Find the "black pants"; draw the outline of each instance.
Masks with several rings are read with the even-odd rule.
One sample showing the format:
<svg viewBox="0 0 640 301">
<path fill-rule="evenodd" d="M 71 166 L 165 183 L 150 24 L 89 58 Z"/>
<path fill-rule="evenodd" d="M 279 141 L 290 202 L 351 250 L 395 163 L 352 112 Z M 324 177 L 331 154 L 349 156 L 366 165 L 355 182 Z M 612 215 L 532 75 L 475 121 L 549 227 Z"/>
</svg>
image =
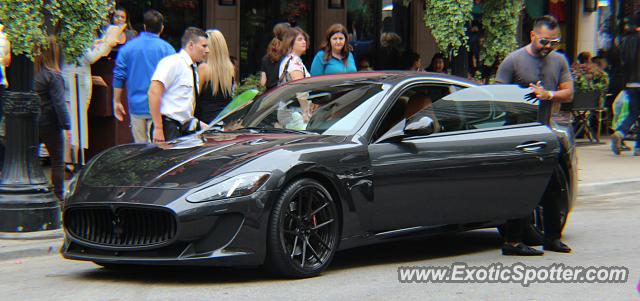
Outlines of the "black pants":
<svg viewBox="0 0 640 301">
<path fill-rule="evenodd" d="M 562 226 L 561 221 L 560 204 L 561 198 L 559 185 L 555 174 L 551 179 L 540 202 L 543 209 L 543 223 L 545 239 L 547 240 L 560 239 Z M 517 219 L 508 220 L 505 226 L 505 241 L 510 242 L 522 242 L 524 238 L 524 232 L 529 223 L 530 223 L 531 217 L 529 216 Z"/>
<path fill-rule="evenodd" d="M 177 121 L 173 119 L 163 116 L 162 115 L 163 129 L 163 130 L 165 141 L 170 141 L 178 138 L 182 136 L 180 129 L 181 124 Z M 152 140 L 153 140 L 153 135 L 154 127 L 153 123 L 150 129 L 150 133 L 149 133 Z"/>
<path fill-rule="evenodd" d="M 64 192 L 64 174 L 65 170 L 64 153 L 64 139 L 63 130 L 61 129 L 40 128 L 40 137 L 46 146 L 50 157 L 51 165 L 51 177 L 54 188 L 54 194 L 61 200 L 63 200 Z"/>
</svg>

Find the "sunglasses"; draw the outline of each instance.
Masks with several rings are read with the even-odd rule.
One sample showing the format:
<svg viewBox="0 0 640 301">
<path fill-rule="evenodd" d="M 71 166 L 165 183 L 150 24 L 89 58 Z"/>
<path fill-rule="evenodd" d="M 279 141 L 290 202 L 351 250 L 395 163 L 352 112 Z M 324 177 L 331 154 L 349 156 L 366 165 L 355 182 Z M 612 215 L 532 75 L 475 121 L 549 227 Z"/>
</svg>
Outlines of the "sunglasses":
<svg viewBox="0 0 640 301">
<path fill-rule="evenodd" d="M 542 46 L 545 46 L 549 45 L 551 47 L 556 47 L 560 45 L 561 40 L 560 38 L 552 39 L 545 38 L 541 38 L 540 37 L 539 42 Z"/>
</svg>

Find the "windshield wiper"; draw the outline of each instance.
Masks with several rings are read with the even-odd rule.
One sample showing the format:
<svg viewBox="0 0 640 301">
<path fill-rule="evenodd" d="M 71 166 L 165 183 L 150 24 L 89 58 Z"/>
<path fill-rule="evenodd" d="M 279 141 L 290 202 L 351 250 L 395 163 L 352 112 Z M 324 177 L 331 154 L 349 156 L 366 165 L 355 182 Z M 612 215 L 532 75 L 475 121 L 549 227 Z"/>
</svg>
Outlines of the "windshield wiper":
<svg viewBox="0 0 640 301">
<path fill-rule="evenodd" d="M 312 134 L 316 135 L 319 134 L 311 131 L 297 130 L 281 128 L 277 128 L 271 127 L 267 128 L 259 127 L 245 127 L 237 130 L 244 130 L 251 131 L 259 133 L 281 133 L 302 134 Z"/>
</svg>

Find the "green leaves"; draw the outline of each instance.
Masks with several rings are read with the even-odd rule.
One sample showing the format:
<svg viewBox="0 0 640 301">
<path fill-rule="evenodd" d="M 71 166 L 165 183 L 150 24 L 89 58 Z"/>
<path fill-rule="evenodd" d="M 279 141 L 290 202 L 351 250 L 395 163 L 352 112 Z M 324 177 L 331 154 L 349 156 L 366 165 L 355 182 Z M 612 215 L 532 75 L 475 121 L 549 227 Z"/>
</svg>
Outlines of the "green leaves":
<svg viewBox="0 0 640 301">
<path fill-rule="evenodd" d="M 502 60 L 511 52 L 517 48 L 516 33 L 520 12 L 523 7 L 523 0 L 483 0 L 484 13 L 482 19 L 482 23 L 485 35 L 484 47 L 482 47 L 480 55 L 484 65 L 491 66 Z"/>
<path fill-rule="evenodd" d="M 46 38 L 49 33 L 56 34 L 66 62 L 74 62 L 83 54 L 85 50 L 92 46 L 97 37 L 97 33 L 101 27 L 107 24 L 109 14 L 114 8 L 114 0 L 3 0 L 0 3 L 0 21 L 5 27 L 5 32 L 12 44 L 12 53 L 17 54 L 24 54 L 32 60 L 40 54 L 40 50 L 46 44 Z"/>
<path fill-rule="evenodd" d="M 431 32 L 438 45 L 439 49 L 446 55 L 457 55 L 458 48 L 467 47 L 466 24 L 472 20 L 472 16 L 471 12 L 473 7 L 473 0 L 450 0 L 446 1 L 438 0 L 427 0 L 426 4 L 427 8 L 425 12 L 424 21 L 426 26 L 431 29 Z"/>
<path fill-rule="evenodd" d="M 12 52 L 15 54 L 26 54 L 31 60 L 39 54 L 39 46 L 43 45 L 46 41 L 46 35 L 43 29 L 43 14 L 41 9 L 43 5 L 43 0 L 22 1 L 20 0 L 4 0 L 0 2 L 0 21 L 5 27 L 5 32 L 12 45 Z"/>
<path fill-rule="evenodd" d="M 61 29 L 58 35 L 58 39 L 63 47 L 63 52 L 65 61 L 70 62 L 77 60 L 87 49 L 93 46 L 94 42 L 97 38 L 97 33 L 102 27 L 108 23 L 108 17 L 110 12 L 113 8 L 113 1 L 87 0 L 59 0 L 62 4 L 59 11 L 63 17 L 60 20 Z"/>
</svg>

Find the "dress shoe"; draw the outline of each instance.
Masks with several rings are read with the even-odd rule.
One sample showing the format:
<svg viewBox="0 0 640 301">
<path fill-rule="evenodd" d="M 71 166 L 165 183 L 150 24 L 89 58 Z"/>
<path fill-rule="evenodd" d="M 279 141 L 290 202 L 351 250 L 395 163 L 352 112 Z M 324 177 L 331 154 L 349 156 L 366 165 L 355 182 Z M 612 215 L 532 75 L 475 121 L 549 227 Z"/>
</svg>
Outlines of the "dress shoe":
<svg viewBox="0 0 640 301">
<path fill-rule="evenodd" d="M 621 133 L 617 131 L 612 134 L 611 139 L 611 148 L 612 152 L 616 155 L 620 155 L 620 153 L 622 149 L 622 141 L 623 137 Z"/>
<path fill-rule="evenodd" d="M 502 254 L 505 255 L 528 256 L 540 256 L 544 254 L 544 252 L 528 246 L 523 243 L 518 243 L 514 245 L 508 243 L 504 243 L 502 246 Z"/>
<path fill-rule="evenodd" d="M 543 246 L 544 250 L 545 250 L 564 253 L 569 253 L 571 252 L 571 248 L 565 244 L 560 241 L 560 239 L 552 239 L 554 240 L 546 241 Z"/>
</svg>

